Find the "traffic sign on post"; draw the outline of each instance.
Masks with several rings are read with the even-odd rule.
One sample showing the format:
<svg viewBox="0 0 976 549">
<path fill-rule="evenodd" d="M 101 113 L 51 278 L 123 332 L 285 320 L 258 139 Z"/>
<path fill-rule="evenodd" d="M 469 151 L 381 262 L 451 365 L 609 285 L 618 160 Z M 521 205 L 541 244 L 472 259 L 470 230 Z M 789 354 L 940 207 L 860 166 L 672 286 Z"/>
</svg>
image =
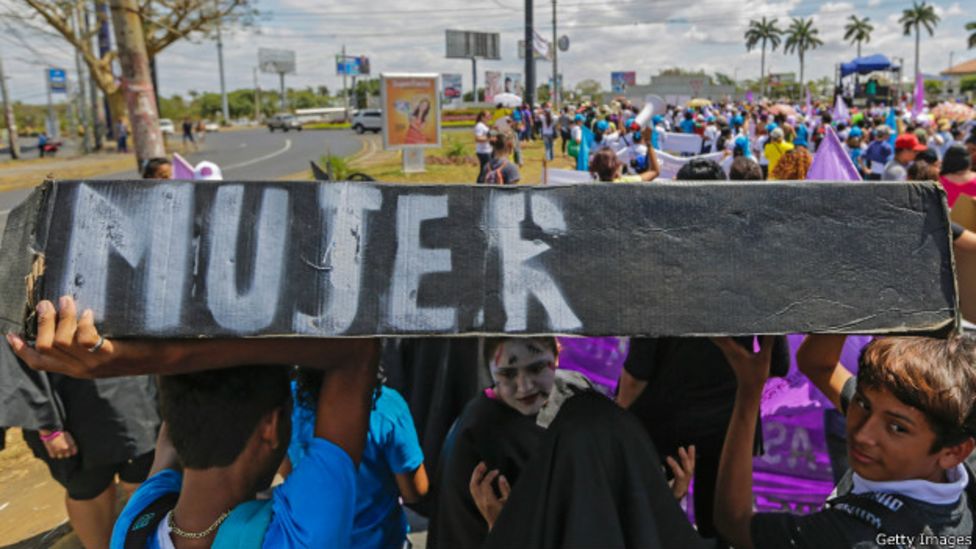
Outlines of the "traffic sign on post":
<svg viewBox="0 0 976 549">
<path fill-rule="evenodd" d="M 48 74 L 48 86 L 50 92 L 61 93 L 67 93 L 67 81 L 65 69 L 57 68 L 49 68 L 47 72 Z"/>
</svg>

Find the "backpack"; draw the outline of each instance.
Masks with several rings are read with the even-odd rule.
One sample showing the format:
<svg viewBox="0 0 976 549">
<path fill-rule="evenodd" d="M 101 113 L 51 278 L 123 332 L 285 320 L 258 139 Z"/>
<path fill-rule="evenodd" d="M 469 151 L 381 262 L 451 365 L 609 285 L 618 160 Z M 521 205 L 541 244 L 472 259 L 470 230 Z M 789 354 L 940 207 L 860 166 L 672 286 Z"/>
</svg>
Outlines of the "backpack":
<svg viewBox="0 0 976 549">
<path fill-rule="evenodd" d="M 501 164 L 495 169 L 491 169 L 490 164 L 486 164 L 486 173 L 484 179 L 484 184 L 505 184 L 505 180 L 503 168 L 507 166 L 507 160 L 503 160 Z"/>
</svg>

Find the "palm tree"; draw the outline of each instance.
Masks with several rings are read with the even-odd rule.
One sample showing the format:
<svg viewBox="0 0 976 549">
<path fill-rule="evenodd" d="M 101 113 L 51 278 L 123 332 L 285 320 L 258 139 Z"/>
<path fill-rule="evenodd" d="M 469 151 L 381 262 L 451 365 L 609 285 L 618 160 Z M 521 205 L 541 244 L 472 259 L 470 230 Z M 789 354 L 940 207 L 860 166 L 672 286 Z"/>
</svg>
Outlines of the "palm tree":
<svg viewBox="0 0 976 549">
<path fill-rule="evenodd" d="M 823 41 L 819 38 L 819 30 L 813 27 L 813 18 L 807 19 L 797 18 L 793 18 L 790 26 L 786 31 L 786 39 L 784 45 L 784 53 L 792 53 L 795 51 L 798 55 L 800 63 L 800 89 L 802 89 L 804 84 L 804 67 L 805 53 L 818 47 L 823 45 Z"/>
<path fill-rule="evenodd" d="M 915 56 L 914 63 L 915 81 L 917 82 L 919 74 L 920 28 L 923 26 L 931 37 L 934 33 L 934 28 L 940 22 L 940 17 L 936 14 L 933 6 L 928 4 L 924 1 L 920 3 L 915 1 L 912 8 L 903 10 L 903 14 L 899 21 L 903 26 L 904 35 L 909 37 L 914 29 L 915 37 Z"/>
<path fill-rule="evenodd" d="M 857 49 L 857 57 L 860 58 L 861 54 L 862 43 L 868 43 L 870 40 L 870 36 L 874 29 L 873 25 L 870 25 L 870 17 L 858 18 L 855 14 L 848 17 L 848 22 L 845 27 L 845 32 L 844 39 L 856 45 Z"/>
<path fill-rule="evenodd" d="M 967 31 L 972 31 L 968 39 L 968 48 L 973 49 L 971 48 L 976 48 L 976 21 L 972 21 L 967 23 L 965 27 Z"/>
<path fill-rule="evenodd" d="M 761 87 L 762 95 L 766 95 L 765 52 L 768 41 L 771 51 L 775 51 L 781 41 L 782 30 L 777 27 L 777 19 L 775 18 L 768 20 L 764 15 L 760 21 L 750 20 L 749 27 L 743 36 L 746 40 L 747 51 L 751 51 L 755 47 L 761 43 Z"/>
</svg>

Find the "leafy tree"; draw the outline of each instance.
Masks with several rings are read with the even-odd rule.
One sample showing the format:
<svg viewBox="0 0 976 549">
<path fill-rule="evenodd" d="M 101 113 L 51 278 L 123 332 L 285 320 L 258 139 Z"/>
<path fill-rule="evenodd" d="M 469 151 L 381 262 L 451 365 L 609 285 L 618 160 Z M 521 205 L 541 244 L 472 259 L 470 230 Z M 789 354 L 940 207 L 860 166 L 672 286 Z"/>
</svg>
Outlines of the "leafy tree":
<svg viewBox="0 0 976 549">
<path fill-rule="evenodd" d="M 746 43 L 747 51 L 750 51 L 758 45 L 761 45 L 761 71 L 760 75 L 761 87 L 761 94 L 766 95 L 766 80 L 765 61 L 766 47 L 768 43 L 772 52 L 779 46 L 783 32 L 777 25 L 778 20 L 774 18 L 769 21 L 764 15 L 760 21 L 752 20 L 749 22 L 749 26 L 744 36 Z"/>
<path fill-rule="evenodd" d="M 820 31 L 813 26 L 813 19 L 793 18 L 790 26 L 786 32 L 786 39 L 784 43 L 784 53 L 788 54 L 794 52 L 798 54 L 800 64 L 799 83 L 802 89 L 804 78 L 805 53 L 818 47 L 823 45 L 823 41 L 818 37 Z"/>
<path fill-rule="evenodd" d="M 125 102 L 120 85 L 112 69 L 112 64 L 119 54 L 113 50 L 101 55 L 93 44 L 94 38 L 103 22 L 110 21 L 109 0 L 95 0 L 95 16 L 88 26 L 83 24 L 89 0 L 23 0 L 4 4 L 2 13 L 22 25 L 48 35 L 53 31 L 79 52 L 98 86 L 107 97 L 112 118 L 119 121 L 125 111 Z M 142 21 L 147 52 L 151 65 L 156 55 L 177 41 L 184 39 L 197 39 L 209 36 L 221 24 L 235 23 L 249 24 L 257 13 L 252 6 L 253 0 L 139 0 L 139 14 Z"/>
<path fill-rule="evenodd" d="M 934 7 L 924 1 L 920 3 L 916 1 L 912 3 L 914 7 L 903 10 L 899 23 L 903 25 L 903 31 L 905 36 L 910 36 L 914 31 L 915 37 L 915 54 L 914 63 L 915 81 L 917 81 L 920 73 L 919 66 L 920 42 L 920 31 L 923 26 L 930 36 L 934 35 L 934 30 L 940 20 L 939 16 L 935 12 Z"/>
<path fill-rule="evenodd" d="M 874 29 L 873 25 L 870 25 L 870 17 L 858 18 L 855 14 L 848 17 L 848 22 L 845 26 L 845 30 L 844 39 L 857 46 L 857 57 L 861 57 L 862 44 L 870 42 L 870 36 Z"/>
</svg>

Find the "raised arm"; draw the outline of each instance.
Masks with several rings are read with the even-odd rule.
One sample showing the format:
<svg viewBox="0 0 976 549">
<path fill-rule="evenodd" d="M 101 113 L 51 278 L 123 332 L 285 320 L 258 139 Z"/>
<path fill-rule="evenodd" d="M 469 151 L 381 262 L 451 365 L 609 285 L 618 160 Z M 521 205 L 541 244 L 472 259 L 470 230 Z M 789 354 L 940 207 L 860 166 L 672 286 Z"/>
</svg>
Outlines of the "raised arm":
<svg viewBox="0 0 976 549">
<path fill-rule="evenodd" d="M 326 369 L 319 395 L 315 429 L 315 436 L 329 441 L 344 449 L 356 465 L 360 463 L 365 445 L 372 406 L 372 396 L 377 380 L 376 374 L 379 357 L 379 343 L 375 338 L 343 341 L 349 351 L 336 357 L 325 354 L 319 357 L 320 365 Z"/>
<path fill-rule="evenodd" d="M 93 311 L 85 310 L 79 317 L 75 302 L 70 296 L 61 297 L 58 308 L 46 299 L 37 305 L 38 330 L 34 347 L 17 334 L 7 334 L 7 339 L 14 352 L 32 368 L 82 378 L 94 378 L 154 374 L 175 374 L 237 366 L 271 364 L 297 365 L 315 368 L 325 368 L 332 364 L 344 364 L 358 356 L 363 347 L 371 344 L 368 340 L 293 338 L 216 339 L 184 340 L 141 340 L 137 339 L 111 340 L 103 338 L 95 328 Z"/>
<path fill-rule="evenodd" d="M 648 168 L 640 174 L 642 181 L 651 181 L 660 176 L 660 169 L 659 162 L 652 144 L 651 136 L 652 128 L 645 128 L 642 132 L 642 143 L 646 145 L 648 152 Z"/>
<path fill-rule="evenodd" d="M 773 337 L 763 336 L 760 352 L 754 355 L 730 338 L 718 338 L 713 340 L 722 351 L 733 370 L 737 380 L 737 388 L 732 415 L 721 454 L 715 495 L 714 512 L 716 526 L 725 540 L 738 549 L 751 549 L 753 545 L 750 529 L 753 514 L 752 463 L 756 424 L 756 419 L 759 414 L 762 391 L 769 374 L 773 343 Z"/>
<path fill-rule="evenodd" d="M 806 337 L 798 349 L 796 357 L 798 369 L 825 395 L 838 410 L 842 410 L 841 401 L 841 392 L 846 382 L 853 376 L 839 361 L 846 338 L 844 335 L 827 335 L 811 334 Z"/>
</svg>

